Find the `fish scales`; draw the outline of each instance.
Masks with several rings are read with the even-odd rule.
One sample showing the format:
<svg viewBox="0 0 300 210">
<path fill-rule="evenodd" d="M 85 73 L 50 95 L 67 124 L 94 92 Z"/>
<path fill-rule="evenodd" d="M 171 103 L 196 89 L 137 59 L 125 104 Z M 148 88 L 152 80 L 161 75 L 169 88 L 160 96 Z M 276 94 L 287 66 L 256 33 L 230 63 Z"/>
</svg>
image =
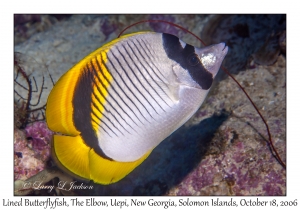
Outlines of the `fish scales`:
<svg viewBox="0 0 300 210">
<path fill-rule="evenodd" d="M 49 95 L 46 111 L 46 117 L 49 128 L 54 131 L 59 132 L 66 135 L 55 135 L 53 142 L 53 152 L 59 165 L 79 177 L 92 180 L 97 183 L 108 184 L 118 181 L 124 177 L 145 160 L 150 153 L 157 145 L 188 120 L 199 108 L 204 100 L 224 58 L 228 50 L 223 43 L 200 49 L 185 43 L 174 35 L 150 32 L 140 32 L 127 35 L 112 41 L 97 50 L 86 57 L 62 76 Z"/>
</svg>

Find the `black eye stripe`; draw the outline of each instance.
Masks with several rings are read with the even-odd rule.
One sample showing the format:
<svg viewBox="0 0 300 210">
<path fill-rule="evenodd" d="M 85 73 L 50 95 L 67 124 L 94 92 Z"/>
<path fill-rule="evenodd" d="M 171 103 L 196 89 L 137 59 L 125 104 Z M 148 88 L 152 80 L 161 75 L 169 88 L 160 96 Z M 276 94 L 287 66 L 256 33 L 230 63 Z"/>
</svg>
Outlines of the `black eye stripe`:
<svg viewBox="0 0 300 210">
<path fill-rule="evenodd" d="M 201 63 L 198 57 L 192 61 L 193 60 L 189 60 L 190 56 L 192 55 L 196 55 L 194 47 L 188 44 L 183 48 L 181 44 L 180 43 L 179 38 L 173 35 L 163 33 L 162 36 L 164 48 L 169 58 L 175 61 L 181 65 L 184 69 L 187 69 L 192 78 L 205 90 L 209 89 L 211 87 L 213 80 L 213 74 L 208 71 L 204 67 Z M 199 61 L 198 63 L 196 62 Z"/>
<path fill-rule="evenodd" d="M 189 55 L 187 59 L 187 60 L 189 64 L 189 65 L 194 66 L 198 65 L 200 62 L 199 58 L 198 58 L 197 54 L 193 53 L 194 54 Z"/>
</svg>

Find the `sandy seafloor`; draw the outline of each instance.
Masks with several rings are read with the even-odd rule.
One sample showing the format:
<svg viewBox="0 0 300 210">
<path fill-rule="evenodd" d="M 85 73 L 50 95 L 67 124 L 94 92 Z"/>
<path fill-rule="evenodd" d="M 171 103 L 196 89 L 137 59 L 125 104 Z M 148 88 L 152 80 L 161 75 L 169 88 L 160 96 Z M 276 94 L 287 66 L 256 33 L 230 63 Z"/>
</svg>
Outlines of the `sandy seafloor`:
<svg viewBox="0 0 300 210">
<path fill-rule="evenodd" d="M 57 16 L 37 15 L 33 18 L 19 15 L 15 20 L 15 52 L 21 53 L 23 63 L 30 78 L 35 77 L 37 84 L 41 84 L 43 74 L 45 78 L 45 87 L 49 88 L 44 91 L 39 104 L 43 105 L 52 86 L 48 73 L 49 71 L 55 81 L 78 61 L 91 52 L 116 37 L 123 28 L 137 21 L 147 19 L 163 19 L 177 23 L 203 38 L 208 44 L 224 42 L 229 46 L 229 52 L 223 63 L 234 75 L 237 80 L 242 84 L 268 123 L 274 144 L 283 162 L 286 162 L 286 68 L 285 41 L 286 19 L 285 15 L 154 15 L 89 15 Z M 73 193 L 77 195 L 270 195 L 286 195 L 286 171 L 278 162 L 272 154 L 268 142 L 268 135 L 264 124 L 244 94 L 233 81 L 220 71 L 207 99 L 201 107 L 189 121 L 160 144 L 143 163 L 125 178 L 117 183 L 106 186 L 97 185 L 90 182 L 85 184 L 94 185 L 93 190 L 78 190 Z M 162 24 L 144 24 L 133 27 L 127 32 L 146 30 L 173 33 L 189 44 L 200 46 L 199 42 L 194 38 L 175 28 Z M 16 90 L 22 95 L 27 93 L 15 85 Z M 29 171 L 25 176 L 19 176 L 15 170 L 15 177 L 29 178 Z M 23 158 L 22 150 L 14 158 Z M 46 163 L 40 163 L 44 165 L 35 171 L 39 171 L 46 167 Z M 32 101 L 37 100 L 39 94 L 34 94 Z M 41 191 L 32 193 L 39 195 Z M 32 170 L 28 168 L 22 172 Z M 23 167 L 34 167 L 27 165 Z"/>
</svg>

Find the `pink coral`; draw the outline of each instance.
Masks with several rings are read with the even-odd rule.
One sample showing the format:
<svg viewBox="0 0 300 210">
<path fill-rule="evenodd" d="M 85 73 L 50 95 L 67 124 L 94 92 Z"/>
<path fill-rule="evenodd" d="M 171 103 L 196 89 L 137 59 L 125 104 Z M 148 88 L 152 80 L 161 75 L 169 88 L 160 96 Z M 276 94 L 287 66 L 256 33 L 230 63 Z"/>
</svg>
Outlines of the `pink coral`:
<svg viewBox="0 0 300 210">
<path fill-rule="evenodd" d="M 20 179 L 24 180 L 34 175 L 45 168 L 46 164 L 50 157 L 50 141 L 53 133 L 49 130 L 44 122 L 36 122 L 29 125 L 25 128 L 25 133 L 21 130 L 15 130 L 14 135 L 14 167 L 15 181 Z M 29 141 L 26 139 L 30 137 Z"/>
<path fill-rule="evenodd" d="M 45 156 L 47 156 L 43 158 L 41 159 L 48 159 L 46 158 L 50 155 L 49 151 L 50 152 L 49 148 L 50 146 L 50 141 L 52 137 L 53 133 L 53 132 L 49 130 L 45 122 L 36 122 L 34 123 L 29 125 L 25 128 L 26 136 L 30 138 L 31 138 L 30 143 L 32 144 L 32 148 L 40 155 Z"/>
</svg>

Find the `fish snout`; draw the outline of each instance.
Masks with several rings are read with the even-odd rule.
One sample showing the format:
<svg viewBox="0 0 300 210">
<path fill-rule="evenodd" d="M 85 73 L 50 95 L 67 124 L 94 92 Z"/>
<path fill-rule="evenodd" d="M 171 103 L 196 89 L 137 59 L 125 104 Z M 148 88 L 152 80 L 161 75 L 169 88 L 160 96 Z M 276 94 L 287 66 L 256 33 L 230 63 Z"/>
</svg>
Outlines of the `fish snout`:
<svg viewBox="0 0 300 210">
<path fill-rule="evenodd" d="M 225 46 L 225 43 L 220 43 L 218 44 L 212 45 L 202 48 L 196 48 L 195 51 L 197 55 L 198 55 L 201 62 L 205 69 L 212 73 L 214 78 L 218 72 L 221 65 L 228 51 L 228 46 Z"/>
</svg>

